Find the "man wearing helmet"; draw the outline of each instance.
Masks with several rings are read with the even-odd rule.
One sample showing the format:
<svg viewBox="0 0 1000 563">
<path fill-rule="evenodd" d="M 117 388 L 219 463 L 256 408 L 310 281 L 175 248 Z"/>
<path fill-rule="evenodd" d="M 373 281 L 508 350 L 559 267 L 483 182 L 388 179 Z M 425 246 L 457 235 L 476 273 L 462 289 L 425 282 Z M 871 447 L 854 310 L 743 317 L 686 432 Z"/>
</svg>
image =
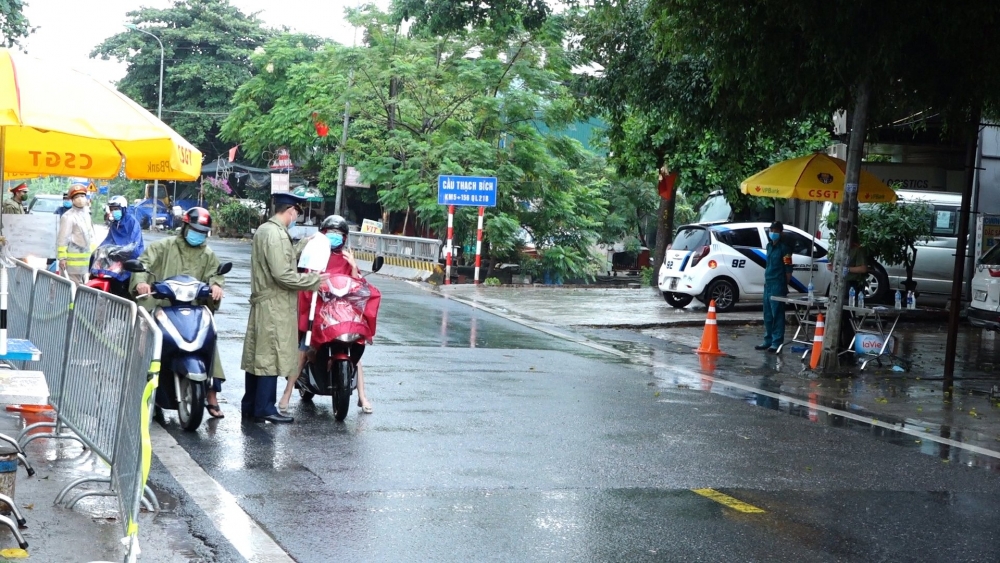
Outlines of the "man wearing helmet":
<svg viewBox="0 0 1000 563">
<path fill-rule="evenodd" d="M 108 234 L 99 247 L 112 246 L 122 247 L 123 253 L 119 253 L 116 258 L 122 261 L 135 258 L 141 255 L 144 249 L 144 243 L 141 231 L 141 227 L 128 208 L 127 200 L 121 194 L 110 197 L 108 204 L 109 213 L 111 217 Z M 122 269 L 120 272 L 109 272 L 112 278 L 110 290 L 112 294 L 128 298 L 130 294 L 128 290 L 130 273 Z M 99 261 L 95 259 L 95 267 Z"/>
<path fill-rule="evenodd" d="M 27 198 L 28 192 L 28 187 L 24 182 L 8 190 L 11 192 L 11 198 L 3 201 L 2 210 L 3 214 L 24 214 L 24 202 Z"/>
<path fill-rule="evenodd" d="M 319 228 L 319 233 L 313 235 L 328 238 L 331 251 L 325 273 L 332 275 L 347 275 L 360 278 L 360 272 L 352 253 L 347 247 L 349 228 L 347 221 L 339 215 L 332 215 L 325 218 Z M 280 411 L 286 411 L 298 376 L 301 372 L 305 359 L 305 350 L 300 350 L 299 369 L 293 376 L 289 377 L 278 407 Z M 366 397 L 362 366 L 359 360 L 358 365 L 358 379 L 357 383 L 358 397 L 358 405 L 365 414 L 372 414 L 372 407 Z M 300 332 L 304 332 L 302 323 L 308 316 L 308 309 L 311 304 L 311 292 L 300 292 L 299 299 L 299 306 Z M 303 239 L 299 244 L 299 252 L 310 239 Z"/>
<path fill-rule="evenodd" d="M 60 226 L 57 238 L 57 257 L 59 261 L 60 270 L 71 280 L 79 284 L 85 284 L 89 276 L 90 257 L 94 246 L 95 236 L 90 213 L 88 208 L 87 191 L 87 186 L 81 183 L 75 183 L 70 187 L 69 196 L 73 206 L 60 217 Z"/>
<path fill-rule="evenodd" d="M 219 262 L 215 254 L 205 243 L 212 226 L 212 219 L 208 210 L 194 206 L 182 215 L 182 226 L 179 235 L 156 241 L 147 246 L 139 258 L 147 272 L 132 273 L 131 290 L 135 296 L 151 293 L 150 282 L 180 275 L 189 275 L 211 286 L 212 302 L 208 304 L 213 311 L 217 310 L 224 295 L 224 277 L 218 274 Z M 207 391 L 206 406 L 210 415 L 215 418 L 224 418 L 216 399 L 225 378 L 217 346 L 211 370 L 214 385 Z M 166 301 L 145 299 L 139 303 L 151 309 L 158 305 L 170 305 Z"/>
</svg>

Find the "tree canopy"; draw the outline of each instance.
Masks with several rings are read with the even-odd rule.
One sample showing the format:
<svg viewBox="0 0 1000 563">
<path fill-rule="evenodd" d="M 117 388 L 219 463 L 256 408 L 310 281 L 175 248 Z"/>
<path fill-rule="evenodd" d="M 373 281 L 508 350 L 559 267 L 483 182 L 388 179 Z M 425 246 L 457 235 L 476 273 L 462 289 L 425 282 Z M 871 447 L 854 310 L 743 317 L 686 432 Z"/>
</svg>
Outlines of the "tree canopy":
<svg viewBox="0 0 1000 563">
<path fill-rule="evenodd" d="M 164 49 L 163 120 L 202 151 L 208 163 L 231 147 L 218 138 L 222 120 L 229 113 L 232 96 L 240 86 L 251 78 L 250 55 L 275 33 L 265 29 L 255 14 L 245 14 L 225 0 L 177 0 L 171 7 L 164 9 L 142 8 L 127 13 L 130 23 L 159 37 Z M 117 85 L 119 89 L 155 114 L 157 106 L 160 65 L 160 47 L 150 35 L 131 30 L 125 30 L 101 42 L 91 53 L 91 57 L 112 58 L 128 63 L 127 74 Z"/>
<path fill-rule="evenodd" d="M 19 44 L 19 40 L 25 38 L 34 30 L 23 13 L 25 3 L 21 0 L 0 0 L 0 45 L 8 47 L 12 47 Z"/>
</svg>

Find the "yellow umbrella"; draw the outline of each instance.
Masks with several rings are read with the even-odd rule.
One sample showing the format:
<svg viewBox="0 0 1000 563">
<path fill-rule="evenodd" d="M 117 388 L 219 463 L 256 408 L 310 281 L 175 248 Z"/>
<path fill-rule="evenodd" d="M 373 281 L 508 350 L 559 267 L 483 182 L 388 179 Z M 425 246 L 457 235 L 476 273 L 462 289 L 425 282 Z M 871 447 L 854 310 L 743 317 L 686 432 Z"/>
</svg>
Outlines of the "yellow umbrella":
<svg viewBox="0 0 1000 563">
<path fill-rule="evenodd" d="M 131 179 L 192 181 L 198 179 L 201 169 L 201 153 L 168 126 L 133 101 L 110 86 L 81 73 L 55 63 L 43 61 L 0 48 L 0 170 L 4 179 L 51 175 L 109 179 L 117 177 L 124 167 L 125 176 Z"/>
<path fill-rule="evenodd" d="M 794 198 L 802 200 L 839 202 L 842 198 L 845 180 L 846 161 L 818 153 L 777 163 L 743 181 L 740 186 L 743 193 L 753 196 L 779 198 Z M 896 200 L 896 193 L 878 178 L 869 172 L 862 170 L 858 191 L 858 201 L 864 203 L 891 202 Z"/>
</svg>

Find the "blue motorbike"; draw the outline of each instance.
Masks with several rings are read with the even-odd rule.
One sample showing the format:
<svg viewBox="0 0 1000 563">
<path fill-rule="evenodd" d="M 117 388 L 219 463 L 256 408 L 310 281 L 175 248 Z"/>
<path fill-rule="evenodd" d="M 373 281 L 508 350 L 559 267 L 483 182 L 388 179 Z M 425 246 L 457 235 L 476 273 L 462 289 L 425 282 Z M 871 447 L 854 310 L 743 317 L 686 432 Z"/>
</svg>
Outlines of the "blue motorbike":
<svg viewBox="0 0 1000 563">
<path fill-rule="evenodd" d="M 212 310 L 206 305 L 198 305 L 211 301 L 211 287 L 192 276 L 182 275 L 151 283 L 151 294 L 138 297 L 167 300 L 171 305 L 157 307 L 153 313 L 153 317 L 162 333 L 162 345 L 160 383 L 155 396 L 156 418 L 162 420 L 162 410 L 177 410 L 181 427 L 187 431 L 196 431 L 204 418 L 206 394 L 212 384 L 211 371 L 217 343 L 217 333 Z M 124 268 L 131 272 L 148 272 L 139 260 L 127 260 Z M 226 263 L 219 266 L 218 275 L 224 275 L 232 269 L 232 263 Z"/>
</svg>

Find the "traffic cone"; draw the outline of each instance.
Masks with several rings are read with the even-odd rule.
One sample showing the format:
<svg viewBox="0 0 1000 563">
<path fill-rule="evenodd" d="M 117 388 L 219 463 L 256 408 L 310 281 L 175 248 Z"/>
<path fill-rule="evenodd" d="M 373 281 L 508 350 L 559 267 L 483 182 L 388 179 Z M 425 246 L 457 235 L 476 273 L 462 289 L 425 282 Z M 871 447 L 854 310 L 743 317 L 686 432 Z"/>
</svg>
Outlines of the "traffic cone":
<svg viewBox="0 0 1000 563">
<path fill-rule="evenodd" d="M 822 314 L 818 314 L 816 323 L 812 353 L 810 361 L 810 368 L 814 370 L 817 368 L 821 357 L 823 345 L 824 331 L 824 318 Z"/>
<path fill-rule="evenodd" d="M 717 323 L 715 307 L 715 301 L 711 300 L 709 305 L 707 317 L 701 343 L 696 352 L 700 354 L 708 354 L 721 355 L 725 354 L 719 348 Z"/>
</svg>

